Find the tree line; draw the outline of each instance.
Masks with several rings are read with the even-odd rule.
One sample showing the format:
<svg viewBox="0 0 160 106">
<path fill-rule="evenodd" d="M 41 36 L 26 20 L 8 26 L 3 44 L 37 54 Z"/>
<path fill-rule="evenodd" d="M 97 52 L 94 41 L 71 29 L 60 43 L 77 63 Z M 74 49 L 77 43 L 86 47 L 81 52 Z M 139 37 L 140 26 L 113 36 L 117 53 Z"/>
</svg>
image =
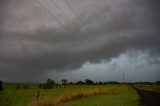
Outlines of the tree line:
<svg viewBox="0 0 160 106">
<path fill-rule="evenodd" d="M 69 83 L 67 79 L 63 79 L 62 78 L 61 83 L 55 83 L 55 81 L 49 78 L 50 79 L 47 79 L 45 83 L 40 84 L 37 86 L 41 89 L 52 89 L 54 87 L 62 87 L 64 88 L 68 85 L 100 85 L 115 84 L 121 84 L 120 82 L 114 81 L 100 82 L 102 81 L 98 82 L 94 82 L 93 80 L 87 79 L 84 81 L 70 82 Z M 160 81 L 156 81 L 155 83 L 151 82 L 141 82 L 127 83 L 125 84 L 150 84 L 148 85 L 155 84 L 160 85 Z M 25 89 L 29 89 L 29 85 L 21 85 L 19 84 L 15 86 L 16 91 L 17 90 L 21 88 Z M 0 91 L 3 91 L 4 87 L 3 88 L 3 83 L 0 79 Z"/>
<path fill-rule="evenodd" d="M 69 83 L 67 79 L 63 79 L 61 80 L 61 84 L 57 83 L 55 83 L 55 81 L 51 79 L 47 79 L 47 81 L 45 83 L 41 84 L 39 84 L 39 88 L 42 89 L 52 89 L 54 87 L 66 87 L 68 85 L 101 85 L 105 84 L 103 85 L 108 84 L 120 84 L 120 83 L 115 81 L 101 82 L 94 82 L 93 80 L 87 79 L 84 81 L 70 82 Z"/>
</svg>

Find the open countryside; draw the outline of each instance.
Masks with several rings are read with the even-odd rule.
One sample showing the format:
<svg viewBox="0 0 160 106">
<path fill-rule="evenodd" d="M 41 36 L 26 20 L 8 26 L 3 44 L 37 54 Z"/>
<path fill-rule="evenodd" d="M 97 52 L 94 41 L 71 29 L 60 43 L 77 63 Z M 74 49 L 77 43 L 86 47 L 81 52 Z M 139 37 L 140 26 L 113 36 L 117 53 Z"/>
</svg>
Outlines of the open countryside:
<svg viewBox="0 0 160 106">
<path fill-rule="evenodd" d="M 160 106 L 160 0 L 0 0 L 0 106 Z"/>
<path fill-rule="evenodd" d="M 38 84 L 8 83 L 4 83 L 3 86 L 3 91 L 0 92 L 0 105 L 3 106 L 53 106 L 57 105 L 62 106 L 103 106 L 106 104 L 109 106 L 138 106 L 143 103 L 142 100 L 143 99 L 136 90 L 137 88 L 154 92 L 158 94 L 159 91 L 160 93 L 160 86 L 159 82 L 155 83 L 134 83 L 130 84 L 114 82 L 105 82 L 95 83 L 88 79 L 85 83 L 81 81 L 76 83 L 68 83 L 64 81 L 63 79 L 61 84 L 57 84 L 53 83 L 51 79 L 48 79 L 46 83 L 42 84 Z M 159 97 L 157 97 L 157 101 L 154 101 L 157 106 L 159 105 Z M 145 105 L 147 106 L 155 105 L 152 103 L 151 105 Z"/>
</svg>

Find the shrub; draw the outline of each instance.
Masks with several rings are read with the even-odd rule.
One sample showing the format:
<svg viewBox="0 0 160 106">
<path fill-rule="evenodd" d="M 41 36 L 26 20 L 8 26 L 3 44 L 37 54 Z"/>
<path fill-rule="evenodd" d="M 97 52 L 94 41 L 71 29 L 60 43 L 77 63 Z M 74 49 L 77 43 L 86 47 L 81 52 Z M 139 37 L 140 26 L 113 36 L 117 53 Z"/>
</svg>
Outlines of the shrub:
<svg viewBox="0 0 160 106">
<path fill-rule="evenodd" d="M 3 83 L 0 79 L 0 91 L 3 91 Z"/>
<path fill-rule="evenodd" d="M 84 85 L 86 83 L 82 81 L 79 81 L 75 83 L 78 85 Z"/>
<path fill-rule="evenodd" d="M 29 86 L 28 85 L 24 85 L 23 88 L 25 89 L 29 89 Z"/>
<path fill-rule="evenodd" d="M 45 84 L 41 85 L 39 85 L 40 88 L 43 87 L 43 89 L 52 89 L 52 88 L 55 84 L 54 80 L 48 79 L 47 78 L 47 82 Z"/>
<path fill-rule="evenodd" d="M 16 90 L 20 89 L 21 86 L 20 85 L 16 85 Z"/>
<path fill-rule="evenodd" d="M 86 85 L 90 85 L 94 84 L 94 81 L 93 81 L 89 79 L 84 80 L 86 81 Z"/>
</svg>

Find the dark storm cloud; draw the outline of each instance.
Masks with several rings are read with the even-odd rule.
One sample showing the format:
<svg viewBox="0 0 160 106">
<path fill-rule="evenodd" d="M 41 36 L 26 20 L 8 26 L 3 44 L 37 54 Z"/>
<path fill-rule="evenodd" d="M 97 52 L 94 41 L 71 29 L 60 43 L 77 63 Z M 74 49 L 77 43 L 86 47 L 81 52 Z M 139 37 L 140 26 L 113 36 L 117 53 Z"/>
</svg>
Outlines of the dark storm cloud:
<svg viewBox="0 0 160 106">
<path fill-rule="evenodd" d="M 54 17 L 50 16 L 36 1 L 28 0 L 30 1 L 21 1 L 17 0 L 9 1 L 1 0 L 0 5 L 0 51 L 0 78 L 10 81 L 16 81 L 20 79 L 24 80 L 26 79 L 38 79 L 42 76 L 47 72 L 51 70 L 57 70 L 61 71 L 79 68 L 87 61 L 94 62 L 98 62 L 102 59 L 110 59 L 119 55 L 130 49 L 139 50 L 149 50 L 155 52 L 152 54 L 159 54 L 160 44 L 160 33 L 159 29 L 160 25 L 159 23 L 160 15 L 158 11 L 159 9 L 159 0 L 140 0 L 133 1 L 129 0 L 94 0 L 92 1 L 88 0 L 84 0 L 80 2 L 73 0 L 68 0 L 71 6 L 75 9 L 77 14 L 83 22 L 85 26 L 81 24 L 76 16 L 72 13 L 70 9 L 66 7 L 64 1 L 56 2 L 69 16 L 72 21 L 72 23 L 68 21 L 63 17 L 63 13 L 56 8 L 48 8 L 53 11 L 54 16 L 58 18 L 60 22 L 57 22 Z M 49 7 L 54 6 L 48 1 L 44 2 L 41 0 L 40 1 L 45 7 Z M 92 32 L 94 34 L 89 34 L 88 30 Z M 62 22 L 64 26 L 60 24 Z M 156 55 L 155 58 L 160 55 Z"/>
</svg>

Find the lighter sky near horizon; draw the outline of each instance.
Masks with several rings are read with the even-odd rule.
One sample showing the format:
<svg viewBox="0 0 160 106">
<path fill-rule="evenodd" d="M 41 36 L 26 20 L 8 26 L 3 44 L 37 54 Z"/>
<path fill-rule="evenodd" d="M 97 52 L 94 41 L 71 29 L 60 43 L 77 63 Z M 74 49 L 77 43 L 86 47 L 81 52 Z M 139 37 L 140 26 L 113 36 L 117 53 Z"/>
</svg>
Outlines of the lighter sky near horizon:
<svg viewBox="0 0 160 106">
<path fill-rule="evenodd" d="M 133 82 L 138 81 L 152 81 L 152 82 L 160 80 L 160 11 L 160 4 L 159 0 L 0 0 L 0 80 L 11 82 L 44 82 L 48 77 L 58 82 L 64 78 L 74 82 L 81 80 L 90 79 L 94 81 L 123 81 L 123 72 L 125 75 L 125 81 Z"/>
</svg>

